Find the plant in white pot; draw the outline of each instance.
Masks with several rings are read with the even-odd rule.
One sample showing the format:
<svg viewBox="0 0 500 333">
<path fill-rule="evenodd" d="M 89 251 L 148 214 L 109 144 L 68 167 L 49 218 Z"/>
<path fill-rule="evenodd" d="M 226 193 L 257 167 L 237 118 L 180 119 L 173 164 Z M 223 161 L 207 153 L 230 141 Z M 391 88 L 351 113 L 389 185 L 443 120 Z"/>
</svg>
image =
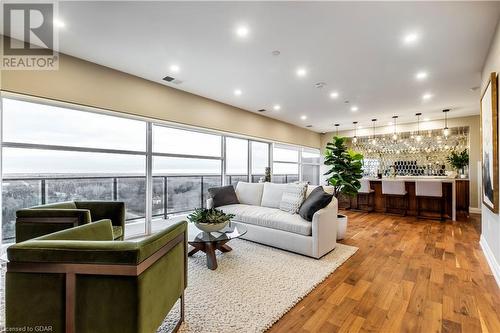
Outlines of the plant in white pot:
<svg viewBox="0 0 500 333">
<path fill-rule="evenodd" d="M 199 229 L 206 232 L 213 232 L 221 230 L 226 227 L 229 222 L 234 216 L 233 214 L 227 214 L 220 210 L 213 208 L 208 209 L 202 208 L 198 208 L 192 213 L 188 216 L 188 220 L 193 223 Z"/>
<path fill-rule="evenodd" d="M 333 195 L 338 199 L 340 194 L 344 194 L 350 196 L 356 196 L 361 186 L 359 179 L 362 179 L 362 165 L 363 155 L 348 149 L 344 137 L 334 136 L 331 142 L 327 143 L 325 154 L 324 164 L 331 168 L 323 175 L 328 176 L 327 183 L 333 187 Z M 338 223 L 337 232 L 337 239 L 343 239 L 347 228 L 347 216 L 342 214 L 338 214 L 337 223 Z"/>
</svg>

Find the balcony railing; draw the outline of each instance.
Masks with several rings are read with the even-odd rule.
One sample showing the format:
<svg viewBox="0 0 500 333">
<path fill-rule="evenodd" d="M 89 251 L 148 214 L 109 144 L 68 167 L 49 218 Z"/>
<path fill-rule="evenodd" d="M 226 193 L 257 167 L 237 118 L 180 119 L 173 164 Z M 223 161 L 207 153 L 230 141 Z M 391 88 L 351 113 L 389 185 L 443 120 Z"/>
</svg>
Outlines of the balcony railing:
<svg viewBox="0 0 500 333">
<path fill-rule="evenodd" d="M 14 232 L 15 212 L 22 208 L 70 200 L 104 200 L 125 201 L 127 209 L 126 221 L 133 221 L 145 218 L 146 195 L 146 177 L 135 175 L 65 175 L 49 176 L 45 175 L 35 176 L 28 176 L 3 177 L 2 198 L 2 237 L 5 242 L 14 239 Z M 208 174 L 206 175 L 153 175 L 153 194 L 152 198 L 153 216 L 166 219 L 171 215 L 185 213 L 204 206 L 208 195 L 208 188 L 221 185 L 221 175 Z M 286 183 L 298 180 L 298 175 L 273 175 L 272 182 L 281 183 Z M 248 181 L 247 175 L 226 175 L 226 184 L 236 185 L 240 181 Z M 258 182 L 263 175 L 251 175 L 251 182 Z"/>
</svg>

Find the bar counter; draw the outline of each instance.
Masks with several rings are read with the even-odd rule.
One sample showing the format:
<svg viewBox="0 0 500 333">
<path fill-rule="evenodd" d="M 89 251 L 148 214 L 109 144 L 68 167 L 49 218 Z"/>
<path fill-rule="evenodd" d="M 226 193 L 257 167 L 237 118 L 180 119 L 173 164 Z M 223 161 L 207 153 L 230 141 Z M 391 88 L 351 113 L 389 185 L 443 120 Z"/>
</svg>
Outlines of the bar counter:
<svg viewBox="0 0 500 333">
<path fill-rule="evenodd" d="M 407 215 L 414 216 L 416 215 L 415 181 L 441 181 L 443 188 L 443 194 L 445 202 L 445 217 L 454 221 L 456 220 L 457 212 L 465 212 L 468 216 L 469 204 L 469 179 L 451 178 L 444 176 L 397 176 L 395 177 L 384 177 L 383 180 L 401 180 L 405 182 L 405 187 L 408 194 L 408 206 Z M 374 212 L 384 212 L 384 196 L 382 193 L 382 179 L 365 177 L 370 181 L 370 188 L 374 191 Z M 439 212 L 439 205 L 437 200 L 429 198 L 421 198 L 421 210 L 431 212 Z M 348 199 L 342 198 L 340 204 L 340 208 L 349 208 L 358 207 L 357 202 L 357 197 Z"/>
</svg>

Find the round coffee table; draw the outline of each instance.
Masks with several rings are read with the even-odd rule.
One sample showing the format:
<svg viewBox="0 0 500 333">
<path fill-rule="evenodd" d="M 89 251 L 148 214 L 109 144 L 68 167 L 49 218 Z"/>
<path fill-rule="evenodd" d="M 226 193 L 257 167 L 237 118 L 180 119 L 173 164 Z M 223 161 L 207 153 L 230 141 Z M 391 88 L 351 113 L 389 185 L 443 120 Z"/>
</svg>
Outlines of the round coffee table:
<svg viewBox="0 0 500 333">
<path fill-rule="evenodd" d="M 232 239 L 241 237 L 243 235 L 247 232 L 247 228 L 241 225 L 238 225 L 231 223 L 222 230 L 215 232 L 205 232 L 198 229 L 194 224 L 190 223 L 188 231 L 188 244 L 195 248 L 188 252 L 188 256 L 191 256 L 199 251 L 205 252 L 207 259 L 207 267 L 212 270 L 217 269 L 217 262 L 215 252 L 216 249 L 224 253 L 232 250 L 232 248 L 225 243 L 229 242 Z"/>
</svg>

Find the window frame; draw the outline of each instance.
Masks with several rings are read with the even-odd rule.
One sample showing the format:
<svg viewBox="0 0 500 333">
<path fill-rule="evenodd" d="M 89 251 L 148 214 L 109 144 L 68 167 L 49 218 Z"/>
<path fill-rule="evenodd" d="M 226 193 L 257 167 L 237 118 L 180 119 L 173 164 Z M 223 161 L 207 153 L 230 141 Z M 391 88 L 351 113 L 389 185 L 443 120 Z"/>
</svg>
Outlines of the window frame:
<svg viewBox="0 0 500 333">
<path fill-rule="evenodd" d="M 0 149 L 7 148 L 21 148 L 78 152 L 88 152 L 112 154 L 137 155 L 145 157 L 146 161 L 144 176 L 146 180 L 145 219 L 144 235 L 152 233 L 153 215 L 153 157 L 157 156 L 217 160 L 221 162 L 220 178 L 222 186 L 227 185 L 226 178 L 227 174 L 226 169 L 227 156 L 226 145 L 226 139 L 231 138 L 247 140 L 248 148 L 247 171 L 246 178 L 248 182 L 252 182 L 252 143 L 262 143 L 268 145 L 268 154 L 267 165 L 271 170 L 271 175 L 274 175 L 273 163 L 282 163 L 297 164 L 298 168 L 299 180 L 302 180 L 302 164 L 308 164 L 320 166 L 321 163 L 302 163 L 302 150 L 307 149 L 316 149 L 298 145 L 294 145 L 250 136 L 227 132 L 207 129 L 189 125 L 185 125 L 148 117 L 129 114 L 106 109 L 53 100 L 49 99 L 2 91 L 0 95 L 0 132 L 3 128 L 3 99 L 10 99 L 79 111 L 141 121 L 146 124 L 145 137 L 146 147 L 145 151 L 102 148 L 93 148 L 78 146 L 68 146 L 13 142 L 4 141 L 2 132 L 0 135 Z M 214 156 L 196 155 L 153 152 L 153 126 L 158 126 L 219 136 L 221 140 L 221 156 Z M 298 162 L 274 160 L 274 147 L 283 147 L 298 151 Z M 0 190 L 2 187 L 3 177 L 2 160 L 0 158 Z M 0 214 L 0 244 L 3 244 L 2 229 L 2 217 Z M 0 207 L 2 207 L 2 199 L 0 195 Z"/>
</svg>

